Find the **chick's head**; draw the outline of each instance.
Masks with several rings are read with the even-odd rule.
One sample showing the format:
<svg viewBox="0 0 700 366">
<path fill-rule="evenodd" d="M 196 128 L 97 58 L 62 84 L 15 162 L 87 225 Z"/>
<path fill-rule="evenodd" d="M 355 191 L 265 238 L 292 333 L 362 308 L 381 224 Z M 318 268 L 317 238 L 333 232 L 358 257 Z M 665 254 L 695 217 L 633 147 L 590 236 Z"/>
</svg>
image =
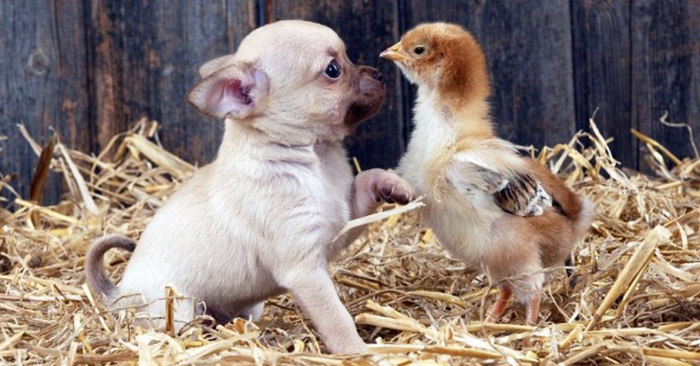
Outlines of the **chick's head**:
<svg viewBox="0 0 700 366">
<path fill-rule="evenodd" d="M 401 41 L 382 52 L 380 57 L 394 61 L 408 79 L 413 83 L 451 97 L 463 97 L 486 98 L 489 93 L 489 80 L 485 56 L 480 46 L 472 35 L 458 25 L 445 23 L 426 23 L 418 26 L 409 31 L 402 37 Z"/>
</svg>

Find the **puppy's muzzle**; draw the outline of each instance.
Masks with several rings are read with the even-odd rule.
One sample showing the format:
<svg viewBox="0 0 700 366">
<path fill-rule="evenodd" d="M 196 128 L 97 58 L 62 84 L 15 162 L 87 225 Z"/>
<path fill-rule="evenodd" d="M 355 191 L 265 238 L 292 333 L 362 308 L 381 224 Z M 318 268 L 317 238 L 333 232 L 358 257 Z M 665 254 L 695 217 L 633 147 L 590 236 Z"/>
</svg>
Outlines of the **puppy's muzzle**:
<svg viewBox="0 0 700 366">
<path fill-rule="evenodd" d="M 357 94 L 354 100 L 349 107 L 344 122 L 352 131 L 361 122 L 377 114 L 385 97 L 386 91 L 383 81 L 383 76 L 377 69 L 367 66 L 359 66 L 359 79 L 357 83 Z"/>
<path fill-rule="evenodd" d="M 385 87 L 383 83 L 383 77 L 381 73 L 377 69 L 367 66 L 360 66 L 360 71 L 359 90 L 362 95 L 372 98 L 376 98 L 378 97 L 383 99 L 385 92 Z"/>
</svg>

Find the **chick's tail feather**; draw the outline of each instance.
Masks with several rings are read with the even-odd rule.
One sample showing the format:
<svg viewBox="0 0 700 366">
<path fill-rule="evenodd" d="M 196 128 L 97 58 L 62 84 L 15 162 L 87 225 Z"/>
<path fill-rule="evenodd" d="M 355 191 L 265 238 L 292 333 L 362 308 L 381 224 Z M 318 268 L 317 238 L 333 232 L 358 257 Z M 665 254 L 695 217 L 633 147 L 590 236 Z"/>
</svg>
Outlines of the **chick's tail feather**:
<svg viewBox="0 0 700 366">
<path fill-rule="evenodd" d="M 109 299 L 113 298 L 117 291 L 117 287 L 111 281 L 104 270 L 103 261 L 104 254 L 109 250 L 113 248 L 120 248 L 128 251 L 133 252 L 136 246 L 135 242 L 128 238 L 120 235 L 107 235 L 96 240 L 92 243 L 86 256 L 85 265 L 86 279 L 89 286 L 95 295 Z"/>
</svg>

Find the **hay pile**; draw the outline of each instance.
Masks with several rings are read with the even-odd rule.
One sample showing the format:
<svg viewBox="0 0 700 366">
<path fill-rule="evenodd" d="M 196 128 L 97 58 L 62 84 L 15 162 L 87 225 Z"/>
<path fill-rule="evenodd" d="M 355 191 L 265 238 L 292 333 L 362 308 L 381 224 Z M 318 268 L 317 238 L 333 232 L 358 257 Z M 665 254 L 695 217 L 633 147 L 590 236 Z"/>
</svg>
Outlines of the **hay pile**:
<svg viewBox="0 0 700 366">
<path fill-rule="evenodd" d="M 494 301 L 496 290 L 480 275 L 446 256 L 430 231 L 419 225 L 417 210 L 371 224 L 370 230 L 339 257 L 332 268 L 342 300 L 356 319 L 361 336 L 370 344 L 368 357 L 325 356 L 311 326 L 286 295 L 268 301 L 263 319 L 255 324 L 239 320 L 232 324 L 211 328 L 199 322 L 179 336 L 130 327 L 129 318 L 119 319 L 96 304 L 84 285 L 83 267 L 84 255 L 91 239 L 104 233 L 123 233 L 136 239 L 154 212 L 196 168 L 159 147 L 156 123 L 141 121 L 134 129 L 119 136 L 97 157 L 66 149 L 58 140 L 42 155 L 31 193 L 37 199 L 49 168 L 62 172 L 70 192 L 61 204 L 46 208 L 18 198 L 15 202 L 16 212 L 0 211 L 0 363 L 15 364 L 209 364 L 259 364 L 404 365 L 412 363 L 435 365 L 478 363 L 503 364 L 642 364 L 681 365 L 700 364 L 700 159 L 679 160 L 646 136 L 634 132 L 647 146 L 657 178 L 620 170 L 607 147 L 607 142 L 592 122 L 592 133 L 577 133 L 569 144 L 531 152 L 535 158 L 566 178 L 568 184 L 594 201 L 598 212 L 589 236 L 577 247 L 574 258 L 579 281 L 574 291 L 563 285 L 564 269 L 556 269 L 556 277 L 545 290 L 539 327 L 524 326 L 523 308 L 512 303 L 502 324 L 482 324 L 484 310 Z M 106 267 L 115 280 L 120 277 L 129 255 L 115 249 L 106 255 Z M 39 155 L 43 149 L 24 134 Z M 536 341 L 526 348 L 521 339 L 529 337 Z"/>
</svg>

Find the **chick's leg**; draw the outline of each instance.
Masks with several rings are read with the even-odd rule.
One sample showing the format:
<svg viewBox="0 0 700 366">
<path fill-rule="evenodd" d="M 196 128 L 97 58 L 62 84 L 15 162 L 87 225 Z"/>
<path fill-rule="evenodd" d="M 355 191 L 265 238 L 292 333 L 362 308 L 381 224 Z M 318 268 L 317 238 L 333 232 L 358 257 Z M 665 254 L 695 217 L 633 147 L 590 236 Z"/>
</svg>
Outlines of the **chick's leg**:
<svg viewBox="0 0 700 366">
<path fill-rule="evenodd" d="M 540 273 L 535 275 L 529 276 L 527 280 L 523 281 L 521 291 L 516 290 L 516 294 L 519 300 L 526 307 L 526 323 L 529 325 L 537 325 L 539 317 L 540 303 L 544 279 L 544 273 Z"/>
<path fill-rule="evenodd" d="M 528 325 L 538 325 L 539 312 L 540 302 L 541 297 L 540 292 L 532 295 L 531 299 L 526 303 L 526 321 Z"/>
<path fill-rule="evenodd" d="M 487 318 L 485 321 L 491 323 L 498 322 L 502 316 L 505 309 L 512 295 L 512 290 L 508 284 L 503 284 L 500 286 L 500 293 L 498 299 L 491 309 Z"/>
<path fill-rule="evenodd" d="M 539 311 L 541 295 L 539 291 L 531 294 L 525 302 L 526 310 L 526 325 L 537 326 L 539 317 Z M 523 347 L 529 348 L 533 346 L 535 340 L 534 335 L 523 339 Z"/>
<path fill-rule="evenodd" d="M 515 276 L 507 282 L 511 286 L 514 295 L 520 303 L 524 305 L 526 309 L 526 316 L 525 320 L 527 324 L 536 325 L 538 321 L 541 294 L 545 279 L 544 271 L 541 265 L 535 260 L 523 261 L 523 265 L 518 270 L 520 276 Z"/>
</svg>

